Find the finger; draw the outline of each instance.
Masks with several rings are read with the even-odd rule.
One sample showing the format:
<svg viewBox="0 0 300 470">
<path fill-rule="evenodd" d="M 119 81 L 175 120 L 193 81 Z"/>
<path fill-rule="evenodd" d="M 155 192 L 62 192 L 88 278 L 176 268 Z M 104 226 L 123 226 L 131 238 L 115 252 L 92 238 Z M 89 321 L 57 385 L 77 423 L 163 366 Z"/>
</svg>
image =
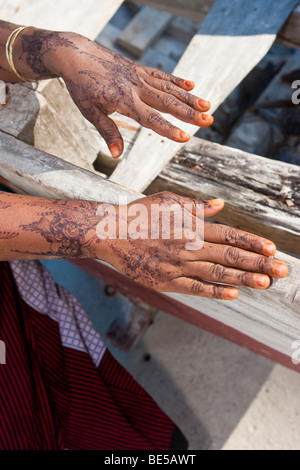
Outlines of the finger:
<svg viewBox="0 0 300 470">
<path fill-rule="evenodd" d="M 101 111 L 98 108 L 94 107 L 94 111 L 91 115 L 90 120 L 94 125 L 106 142 L 110 152 L 113 158 L 117 158 L 123 153 L 124 145 L 123 139 L 121 134 L 115 122 Z"/>
<path fill-rule="evenodd" d="M 225 284 L 231 284 L 237 286 L 243 286 L 258 289 L 266 289 L 270 284 L 270 278 L 266 275 L 244 271 L 227 267 L 220 264 L 216 264 L 207 262 L 188 262 L 185 269 L 186 276 L 197 277 L 207 281 L 218 282 Z"/>
<path fill-rule="evenodd" d="M 209 110 L 211 106 L 210 102 L 202 99 L 194 95 L 183 90 L 169 81 L 161 80 L 148 76 L 147 75 L 144 79 L 149 86 L 149 90 L 153 92 L 157 98 L 157 100 L 161 100 L 161 95 L 157 93 L 157 89 L 158 90 L 170 96 L 170 94 L 176 98 L 183 103 L 184 103 L 196 110 L 203 112 L 205 112 Z"/>
<path fill-rule="evenodd" d="M 205 242 L 204 249 L 202 250 L 198 250 L 193 256 L 203 261 L 207 261 L 225 266 L 232 267 L 254 273 L 262 273 L 275 278 L 284 278 L 288 273 L 288 267 L 284 262 L 235 247 L 210 243 Z"/>
<path fill-rule="evenodd" d="M 161 112 L 170 114 L 182 121 L 202 127 L 209 127 L 213 123 L 214 119 L 213 117 L 202 113 L 194 109 L 190 106 L 184 103 L 171 94 L 169 94 L 162 92 L 158 94 L 152 89 L 148 89 L 147 91 L 143 91 L 140 97 L 144 103 L 156 109 Z"/>
<path fill-rule="evenodd" d="M 230 286 L 219 285 L 210 283 L 200 279 L 185 277 L 180 277 L 169 282 L 165 289 L 162 290 L 165 292 L 173 292 L 203 297 L 219 299 L 226 300 L 233 300 L 237 298 L 239 294 L 239 292 L 237 288 Z"/>
<path fill-rule="evenodd" d="M 242 249 L 262 254 L 268 256 L 273 256 L 276 251 L 276 245 L 271 241 L 262 237 L 257 236 L 253 234 L 231 227 L 225 225 L 206 222 L 205 225 L 205 239 L 210 242 L 235 246 Z"/>
<path fill-rule="evenodd" d="M 147 105 L 143 103 L 143 107 L 140 113 L 139 112 L 140 118 L 139 123 L 144 127 L 151 129 L 160 135 L 180 143 L 185 143 L 190 139 L 190 135 L 185 132 L 172 124 L 161 116 L 160 114 Z"/>
<path fill-rule="evenodd" d="M 211 217 L 215 215 L 223 209 L 224 205 L 224 200 L 220 198 L 211 200 L 204 200 L 191 198 L 179 195 L 170 192 L 164 191 L 166 192 L 159 193 L 155 196 L 166 198 L 169 199 L 171 203 L 175 201 L 182 206 L 189 212 L 193 214 L 196 218 L 200 213 L 202 217 L 202 211 L 198 211 L 197 209 L 199 206 L 204 209 L 204 217 Z"/>
<path fill-rule="evenodd" d="M 220 198 L 216 199 L 210 200 L 203 200 L 202 202 L 204 206 L 204 217 L 211 217 L 215 215 L 221 211 L 224 207 L 224 200 Z"/>
<path fill-rule="evenodd" d="M 170 82 L 184 89 L 189 91 L 193 89 L 195 85 L 196 84 L 192 81 L 184 79 L 167 73 L 160 70 L 149 67 L 144 67 L 144 69 L 148 75 L 152 77 Z"/>
</svg>

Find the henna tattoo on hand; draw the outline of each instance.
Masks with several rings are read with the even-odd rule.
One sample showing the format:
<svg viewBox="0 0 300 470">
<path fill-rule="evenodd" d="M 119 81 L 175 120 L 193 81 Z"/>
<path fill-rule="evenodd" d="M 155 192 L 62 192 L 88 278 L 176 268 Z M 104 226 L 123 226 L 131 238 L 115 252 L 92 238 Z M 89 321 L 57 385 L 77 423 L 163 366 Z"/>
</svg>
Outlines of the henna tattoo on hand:
<svg viewBox="0 0 300 470">
<path fill-rule="evenodd" d="M 63 257 L 67 258 L 88 257 L 97 257 L 94 246 L 98 239 L 95 232 L 95 228 L 100 219 L 95 217 L 98 203 L 83 201 L 78 202 L 61 200 L 52 200 L 45 209 L 39 212 L 39 219 L 27 224 L 21 224 L 19 229 L 40 234 L 43 239 L 49 244 L 49 250 L 35 253 L 26 251 L 14 250 L 15 252 L 38 255 Z M 40 207 L 40 202 L 26 203 L 26 205 Z"/>
<path fill-rule="evenodd" d="M 56 75 L 47 66 L 45 62 L 45 57 L 49 52 L 58 50 L 59 47 L 65 47 L 78 50 L 78 48 L 73 41 L 61 36 L 62 35 L 58 32 L 47 31 L 38 29 L 40 30 L 35 30 L 30 34 L 25 32 L 22 36 L 22 53 L 19 59 L 23 60 L 31 70 L 41 78 L 51 78 Z"/>
<path fill-rule="evenodd" d="M 19 234 L 15 232 L 10 232 L 0 231 L 0 239 L 4 240 L 5 239 L 10 239 L 15 238 L 19 236 Z"/>
<path fill-rule="evenodd" d="M 7 192 L 1 191 L 0 192 L 0 210 L 4 209 L 8 209 L 8 208 L 12 207 L 13 203 L 7 201 L 12 197 L 12 194 Z"/>
</svg>

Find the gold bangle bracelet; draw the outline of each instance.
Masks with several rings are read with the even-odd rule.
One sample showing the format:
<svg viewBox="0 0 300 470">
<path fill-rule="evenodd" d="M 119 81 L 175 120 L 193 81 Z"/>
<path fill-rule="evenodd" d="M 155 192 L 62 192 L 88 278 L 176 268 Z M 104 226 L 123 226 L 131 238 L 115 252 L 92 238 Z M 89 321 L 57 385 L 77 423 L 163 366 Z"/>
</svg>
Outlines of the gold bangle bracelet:
<svg viewBox="0 0 300 470">
<path fill-rule="evenodd" d="M 15 67 L 13 59 L 13 49 L 14 43 L 16 39 L 20 32 L 24 30 L 28 26 L 22 26 L 13 31 L 10 35 L 6 43 L 5 49 L 6 53 L 6 58 L 10 67 L 18 78 L 19 78 L 23 81 L 35 81 L 26 78 L 19 74 Z"/>
</svg>

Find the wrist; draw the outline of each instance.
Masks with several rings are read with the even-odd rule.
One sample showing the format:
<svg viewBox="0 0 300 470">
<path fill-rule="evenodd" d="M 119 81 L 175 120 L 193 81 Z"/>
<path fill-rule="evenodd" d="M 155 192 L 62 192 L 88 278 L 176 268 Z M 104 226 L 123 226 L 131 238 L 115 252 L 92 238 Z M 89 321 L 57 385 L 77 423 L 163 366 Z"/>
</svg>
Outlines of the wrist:
<svg viewBox="0 0 300 470">
<path fill-rule="evenodd" d="M 25 28 L 19 35 L 14 45 L 13 55 L 15 66 L 20 74 L 30 80 L 37 80 L 58 77 L 62 75 L 63 64 L 67 61 L 70 49 L 77 48 L 74 41 L 77 36 L 75 33 L 48 31 L 29 26 Z"/>
<path fill-rule="evenodd" d="M 106 262 L 111 263 L 113 256 L 113 251 L 114 243 L 117 237 L 117 231 L 115 234 L 115 228 L 117 227 L 118 215 L 118 207 L 117 205 L 102 203 L 97 203 L 91 202 L 93 215 L 90 211 L 89 222 L 91 229 L 86 232 L 85 240 L 83 250 L 83 257 L 90 258 L 96 258 Z"/>
<path fill-rule="evenodd" d="M 56 77 L 60 77 L 64 78 L 68 70 L 72 71 L 76 54 L 79 50 L 78 42 L 79 42 L 81 36 L 75 33 L 71 32 L 48 32 L 51 33 L 47 41 L 48 52 L 45 56 L 45 63 L 47 67 Z"/>
</svg>

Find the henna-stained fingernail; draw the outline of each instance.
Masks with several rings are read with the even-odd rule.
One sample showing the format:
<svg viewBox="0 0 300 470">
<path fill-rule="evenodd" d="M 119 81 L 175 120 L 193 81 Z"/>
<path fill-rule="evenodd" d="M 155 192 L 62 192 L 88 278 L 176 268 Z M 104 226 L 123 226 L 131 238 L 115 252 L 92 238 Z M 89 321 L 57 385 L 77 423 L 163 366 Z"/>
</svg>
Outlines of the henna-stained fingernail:
<svg viewBox="0 0 300 470">
<path fill-rule="evenodd" d="M 269 286 L 270 282 L 270 278 L 266 276 L 258 275 L 255 279 L 256 284 L 264 288 L 267 288 Z"/>
<path fill-rule="evenodd" d="M 238 297 L 239 293 L 239 291 L 235 288 L 231 288 L 227 290 L 226 291 L 226 295 L 231 299 L 236 299 Z"/>
<path fill-rule="evenodd" d="M 274 266 L 274 271 L 273 269 L 275 275 L 281 278 L 286 277 L 286 276 L 288 273 L 288 269 L 287 265 L 283 264 L 278 264 L 275 268 Z"/>
<path fill-rule="evenodd" d="M 210 201 L 209 201 L 211 206 L 219 206 L 224 204 L 224 200 L 220 198 L 216 199 L 214 199 Z"/>
<path fill-rule="evenodd" d="M 195 84 L 193 81 L 186 80 L 185 83 L 185 85 L 189 88 L 194 88 Z"/>
<path fill-rule="evenodd" d="M 179 134 L 181 139 L 185 142 L 186 142 L 190 139 L 190 135 L 183 131 L 180 131 Z"/>
<path fill-rule="evenodd" d="M 206 110 L 210 109 L 211 105 L 209 101 L 207 101 L 199 99 L 198 102 L 198 106 Z"/>
<path fill-rule="evenodd" d="M 214 118 L 210 115 L 204 114 L 201 115 L 201 116 L 204 121 L 208 121 Z"/>
<path fill-rule="evenodd" d="M 117 144 L 113 144 L 109 146 L 109 149 L 111 154 L 113 158 L 118 158 L 120 155 L 120 150 Z"/>
<path fill-rule="evenodd" d="M 268 244 L 264 245 L 263 250 L 265 254 L 269 256 L 273 256 L 275 254 L 276 250 L 276 246 L 272 243 L 266 243 Z"/>
</svg>

